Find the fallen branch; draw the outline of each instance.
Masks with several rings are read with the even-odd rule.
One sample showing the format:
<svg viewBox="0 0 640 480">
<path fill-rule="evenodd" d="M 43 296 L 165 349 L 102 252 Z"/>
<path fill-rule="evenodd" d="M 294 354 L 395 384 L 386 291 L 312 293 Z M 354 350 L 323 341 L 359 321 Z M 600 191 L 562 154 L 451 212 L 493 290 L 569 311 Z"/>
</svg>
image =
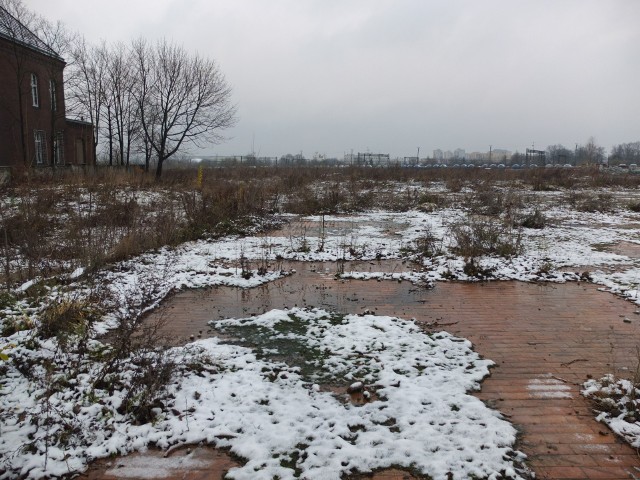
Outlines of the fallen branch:
<svg viewBox="0 0 640 480">
<path fill-rule="evenodd" d="M 589 361 L 589 359 L 579 358 L 580 359 L 575 359 L 569 362 L 559 364 L 562 366 L 568 366 L 578 362 L 585 362 Z"/>
</svg>

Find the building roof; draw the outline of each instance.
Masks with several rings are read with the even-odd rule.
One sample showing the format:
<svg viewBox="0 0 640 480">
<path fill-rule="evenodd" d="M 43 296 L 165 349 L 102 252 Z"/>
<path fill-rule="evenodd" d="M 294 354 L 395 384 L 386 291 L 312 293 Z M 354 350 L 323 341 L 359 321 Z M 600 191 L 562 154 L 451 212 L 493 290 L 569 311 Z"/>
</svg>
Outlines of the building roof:
<svg viewBox="0 0 640 480">
<path fill-rule="evenodd" d="M 64 119 L 67 123 L 71 123 L 89 126 L 93 126 L 93 124 L 84 120 L 80 119 L 68 118 L 68 117 Z"/>
<path fill-rule="evenodd" d="M 12 15 L 4 8 L 0 6 L 0 37 L 4 38 L 55 59 L 63 61 L 63 59 L 48 45 L 35 34 L 31 30 Z"/>
</svg>

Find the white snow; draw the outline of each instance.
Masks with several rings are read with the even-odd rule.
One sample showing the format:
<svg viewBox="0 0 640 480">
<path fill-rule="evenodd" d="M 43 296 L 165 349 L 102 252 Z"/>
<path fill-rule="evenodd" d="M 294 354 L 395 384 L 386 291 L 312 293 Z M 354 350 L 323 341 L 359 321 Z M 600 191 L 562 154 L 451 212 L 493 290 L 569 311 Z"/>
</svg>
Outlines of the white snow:
<svg viewBox="0 0 640 480">
<path fill-rule="evenodd" d="M 640 417 L 638 413 L 640 409 L 640 388 L 629 380 L 617 378 L 610 374 L 598 380 L 591 379 L 583 384 L 583 395 L 595 401 L 598 414 L 595 419 L 606 424 L 615 432 L 622 437 L 635 448 L 640 448 Z"/>
<path fill-rule="evenodd" d="M 118 478 L 138 478 L 158 479 L 170 477 L 180 473 L 187 469 L 205 468 L 208 462 L 187 456 L 180 457 L 158 458 L 141 457 L 131 456 L 120 459 L 115 467 L 107 470 L 106 475 L 116 476 Z"/>
<path fill-rule="evenodd" d="M 200 362 L 203 367 L 198 374 L 185 368 L 170 387 L 170 395 L 153 424 L 133 425 L 130 418 L 115 411 L 122 400 L 118 392 L 94 391 L 100 403 L 85 400 L 91 374 L 77 378 L 73 388 L 50 397 L 51 409 L 36 401 L 38 394 L 11 366 L 2 388 L 13 393 L 2 398 L 6 413 L 0 451 L 7 478 L 17 472 L 29 478 L 63 474 L 69 470 L 81 470 L 87 460 L 144 448 L 152 443 L 162 448 L 185 443 L 207 442 L 223 448 L 246 460 L 246 464 L 229 472 L 232 479 L 310 478 L 337 479 L 347 472 L 365 471 L 397 465 L 414 468 L 436 479 L 446 479 L 447 473 L 493 479 L 504 471 L 512 472 L 510 478 L 519 478 L 513 469 L 523 457 L 512 450 L 517 431 L 495 411 L 467 392 L 478 388 L 492 362 L 479 357 L 468 342 L 443 332 L 432 336 L 423 333 L 413 322 L 390 317 L 368 316 L 335 316 L 323 310 L 272 311 L 257 317 L 216 322 L 218 328 L 235 326 L 264 328 L 274 336 L 289 336 L 322 356 L 310 359 L 318 377 L 329 375 L 347 385 L 357 379 L 376 391 L 377 400 L 358 406 L 345 403 L 331 393 L 320 391 L 313 375 L 306 379 L 298 368 L 267 358 L 259 359 L 251 349 L 208 339 L 172 351 L 183 363 Z M 45 451 L 44 417 L 72 419 L 80 433 L 72 445 L 62 446 L 54 443 Z M 30 443 L 29 436 L 34 435 L 34 451 L 25 452 L 16 447 Z M 31 421 L 38 418 L 39 430 Z"/>
<path fill-rule="evenodd" d="M 184 365 L 200 362 L 206 368 L 196 372 L 183 366 L 153 424 L 134 425 L 130 416 L 116 412 L 124 400 L 122 392 L 91 391 L 91 378 L 100 368 L 99 360 L 84 366 L 82 374 L 69 380 L 68 388 L 47 396 L 40 383 L 28 380 L 11 361 L 0 363 L 6 370 L 0 384 L 0 465 L 8 470 L 0 476 L 38 478 L 82 470 L 90 459 L 139 450 L 152 443 L 162 447 L 203 441 L 227 448 L 248 462 L 231 473 L 232 478 L 295 478 L 292 463 L 309 478 L 337 478 L 348 471 L 368 471 L 394 464 L 415 468 L 434 478 L 446 478 L 447 472 L 495 479 L 502 472 L 513 472 L 515 429 L 497 413 L 466 392 L 477 388 L 492 362 L 478 358 L 467 341 L 442 333 L 430 338 L 409 321 L 386 317 L 348 316 L 338 321 L 329 311 L 274 311 L 248 319 L 231 319 L 216 323 L 216 329 L 261 328 L 272 337 L 299 343 L 319 353 L 311 375 L 273 358 L 277 348 L 257 350 L 208 339 L 170 351 Z M 466 281 L 481 280 L 464 273 L 465 259 L 455 255 L 449 225 L 466 214 L 463 208 L 444 208 L 433 213 L 382 211 L 323 217 L 329 227 L 321 230 L 320 217 L 288 218 L 318 226 L 308 229 L 291 228 L 288 236 L 266 234 L 192 242 L 139 255 L 92 276 L 93 285 L 109 291 L 123 316 L 136 304 L 152 310 L 173 290 L 221 285 L 251 288 L 293 273 L 281 270 L 282 260 L 322 261 L 400 259 L 428 231 L 442 251 L 432 258 L 413 257 L 421 264 L 412 271 L 376 272 L 343 272 L 342 279 L 409 281 L 427 285 L 451 279 Z M 622 242 L 640 245 L 640 214 L 629 212 L 585 214 L 560 206 L 546 206 L 549 225 L 542 230 L 522 229 L 523 254 L 510 259 L 487 255 L 474 260 L 493 280 L 580 281 L 582 272 L 588 272 L 593 282 L 640 305 L 640 259 L 614 253 L 607 247 Z M 82 295 L 91 287 L 80 267 L 67 276 L 72 285 L 52 288 L 40 306 L 19 302 L 0 311 L 0 322 L 22 319 L 35 323 L 46 302 L 69 295 Z M 42 359 L 58 359 L 56 340 L 47 340 L 35 351 L 27 348 L 34 332 L 28 330 L 0 339 L 1 353 L 34 361 L 34 377 L 45 378 Z M 359 407 L 345 402 L 321 387 L 328 376 L 346 386 L 361 381 L 374 400 Z M 571 388 L 542 378 L 527 385 L 531 395 L 537 398 L 570 398 Z M 599 418 L 640 448 L 640 426 L 602 412 Z M 80 432 L 69 445 L 46 442 L 69 426 Z M 95 328 L 96 335 L 114 327 L 114 317 L 108 317 Z M 18 295 L 36 284 L 40 279 L 31 279 L 15 290 Z M 605 388 L 596 382 L 586 384 L 585 395 Z M 55 365 L 55 375 L 65 376 L 65 362 Z M 132 375 L 131 365 L 123 364 L 122 378 Z M 62 359 L 70 364 L 79 359 L 68 356 Z M 303 324 L 303 332 L 291 328 Z M 96 340 L 91 348 L 102 347 Z"/>
</svg>

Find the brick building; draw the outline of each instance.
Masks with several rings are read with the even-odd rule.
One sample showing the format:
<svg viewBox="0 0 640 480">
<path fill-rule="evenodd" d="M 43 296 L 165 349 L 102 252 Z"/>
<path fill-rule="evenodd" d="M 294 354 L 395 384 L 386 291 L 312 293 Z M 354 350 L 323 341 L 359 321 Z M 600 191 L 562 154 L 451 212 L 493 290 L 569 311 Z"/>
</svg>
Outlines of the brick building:
<svg viewBox="0 0 640 480">
<path fill-rule="evenodd" d="M 63 73 L 66 63 L 55 51 L 4 9 L 0 6 L 0 166 L 44 167 L 48 166 L 95 165 L 93 149 L 93 127 L 90 123 L 66 118 L 63 82 Z"/>
</svg>

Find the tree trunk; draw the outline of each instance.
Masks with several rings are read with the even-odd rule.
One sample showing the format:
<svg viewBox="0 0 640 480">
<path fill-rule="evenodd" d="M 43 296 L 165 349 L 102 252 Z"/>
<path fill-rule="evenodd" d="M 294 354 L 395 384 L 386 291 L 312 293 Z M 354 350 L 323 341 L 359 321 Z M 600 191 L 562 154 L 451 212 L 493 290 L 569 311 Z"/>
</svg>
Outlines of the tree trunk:
<svg viewBox="0 0 640 480">
<path fill-rule="evenodd" d="M 108 109 L 108 126 L 109 148 L 109 165 L 112 166 L 113 164 L 113 143 L 112 120 L 111 111 L 112 110 Z"/>
<path fill-rule="evenodd" d="M 161 157 L 159 157 L 155 176 L 156 180 L 159 180 L 161 176 L 162 172 L 162 168 L 164 159 Z"/>
<path fill-rule="evenodd" d="M 22 92 L 21 86 L 19 86 L 18 93 L 19 108 L 20 126 L 20 134 L 21 140 L 22 154 L 23 164 L 25 168 L 29 166 L 28 158 L 27 154 L 26 137 L 25 125 L 24 112 L 24 100 Z"/>
</svg>

